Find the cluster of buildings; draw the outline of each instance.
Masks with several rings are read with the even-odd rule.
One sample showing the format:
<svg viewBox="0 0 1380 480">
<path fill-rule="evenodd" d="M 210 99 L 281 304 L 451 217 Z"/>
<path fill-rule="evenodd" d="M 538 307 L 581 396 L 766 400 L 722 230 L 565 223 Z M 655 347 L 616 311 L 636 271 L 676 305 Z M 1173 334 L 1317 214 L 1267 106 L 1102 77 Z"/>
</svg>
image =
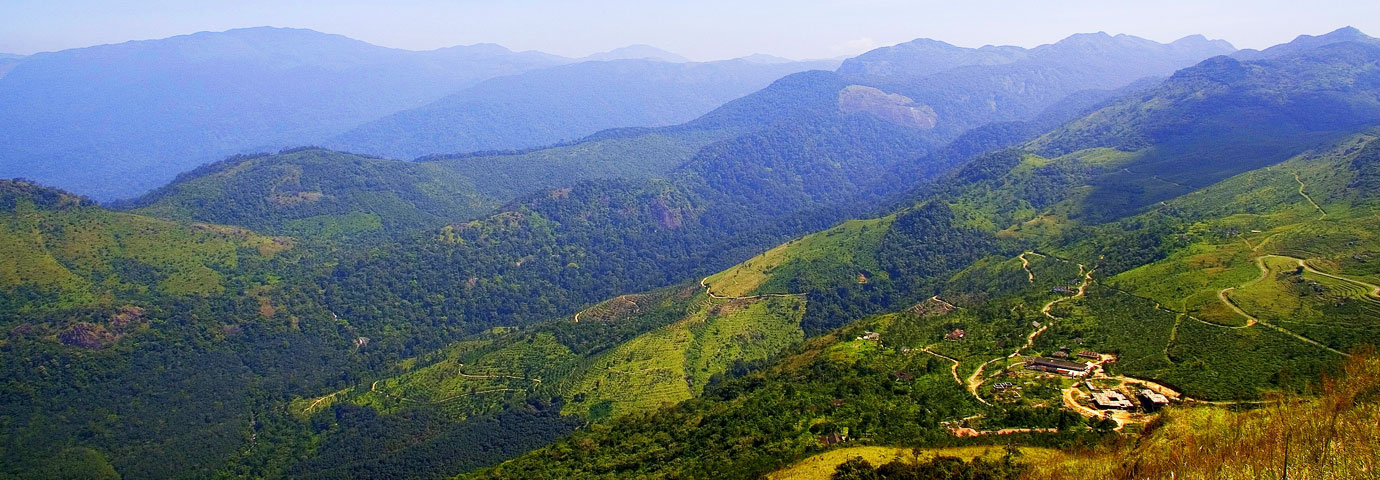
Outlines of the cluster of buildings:
<svg viewBox="0 0 1380 480">
<path fill-rule="evenodd" d="M 1092 391 L 1093 404 L 1100 409 L 1108 409 L 1131 410 L 1137 405 L 1128 398 L 1121 392 L 1114 390 Z M 1140 389 L 1135 392 L 1135 397 L 1139 402 L 1142 409 L 1148 412 L 1154 412 L 1168 405 L 1170 401 L 1166 396 L 1149 389 Z"/>
</svg>

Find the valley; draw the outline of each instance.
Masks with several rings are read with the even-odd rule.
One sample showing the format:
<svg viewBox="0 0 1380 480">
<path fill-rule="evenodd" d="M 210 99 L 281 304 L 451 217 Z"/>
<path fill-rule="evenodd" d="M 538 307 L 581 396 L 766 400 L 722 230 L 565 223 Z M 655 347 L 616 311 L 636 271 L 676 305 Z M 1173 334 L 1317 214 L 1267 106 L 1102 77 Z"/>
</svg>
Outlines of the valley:
<svg viewBox="0 0 1380 480">
<path fill-rule="evenodd" d="M 243 75 L 337 75 L 353 61 L 406 76 L 340 80 L 337 99 L 392 81 L 399 98 L 360 98 L 348 121 L 303 126 L 310 116 L 222 128 L 187 126 L 220 136 L 197 152 L 230 153 L 257 129 L 286 134 L 306 128 L 332 146 L 418 159 L 410 162 L 309 146 L 233 156 L 176 174 L 164 170 L 202 157 L 189 153 L 109 184 L 150 157 L 188 151 L 189 133 L 86 170 L 70 150 L 31 144 L 67 161 L 32 166 L 42 180 L 0 180 L 0 441 L 0 478 L 928 478 L 1213 478 L 1285 477 L 1344 478 L 1373 470 L 1380 297 L 1380 42 L 1348 29 L 1255 52 L 1195 35 L 1166 44 L 1124 35 L 1080 34 L 1038 47 L 961 47 L 925 38 L 829 61 L 730 60 L 698 63 L 645 45 L 580 59 L 480 45 L 432 51 L 393 50 L 309 31 L 264 28 L 194 35 L 25 58 L 0 78 L 0 103 L 41 107 L 6 81 L 41 91 L 41 68 L 99 68 L 103 52 L 132 52 L 137 73 L 215 44 L 204 58 L 241 54 Z M 120 104 L 114 79 L 96 90 L 112 96 L 92 110 L 136 113 L 147 104 Z M 355 52 L 294 70 L 277 62 L 321 51 Z M 140 197 L 102 204 L 46 182 L 102 198 L 148 188 Z M 129 122 L 120 139 L 154 135 Z M 232 109 L 244 123 L 267 108 Z M 83 171 L 50 183 L 62 168 Z"/>
</svg>

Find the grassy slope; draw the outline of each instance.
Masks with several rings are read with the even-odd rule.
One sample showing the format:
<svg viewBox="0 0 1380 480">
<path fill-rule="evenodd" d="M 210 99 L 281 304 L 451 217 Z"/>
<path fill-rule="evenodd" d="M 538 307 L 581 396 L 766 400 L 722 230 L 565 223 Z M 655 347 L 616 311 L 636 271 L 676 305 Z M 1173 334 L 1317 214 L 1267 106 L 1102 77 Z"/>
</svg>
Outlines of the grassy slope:
<svg viewBox="0 0 1380 480">
<path fill-rule="evenodd" d="M 488 333 L 426 356 L 397 365 L 405 373 L 318 397 L 293 401 L 292 410 L 305 418 L 340 400 L 375 408 L 384 413 L 396 413 L 407 407 L 433 405 L 459 418 L 502 410 L 509 402 L 548 395 L 566 399 L 565 414 L 601 418 L 646 411 L 697 396 L 715 375 L 721 375 L 736 363 L 765 361 L 803 338 L 800 322 L 805 299 L 796 297 L 711 299 L 696 287 L 674 287 L 644 294 L 619 296 L 580 312 L 579 323 L 567 317 L 521 331 Z"/>
<path fill-rule="evenodd" d="M 875 219 L 847 221 L 838 226 L 785 243 L 731 268 L 706 278 L 705 283 L 715 295 L 730 296 L 791 293 L 785 289 L 786 280 L 805 274 L 810 266 L 820 261 L 844 265 L 855 265 L 862 276 L 867 271 L 880 272 L 873 254 L 890 225 L 892 216 Z"/>
<path fill-rule="evenodd" d="M 799 324 L 805 301 L 795 297 L 774 297 L 770 298 L 720 301 L 704 299 L 692 308 L 683 320 L 633 339 L 596 358 L 571 389 L 570 398 L 580 399 L 568 405 L 566 412 L 599 418 L 649 410 L 686 400 L 701 393 L 711 377 L 724 372 L 735 362 L 752 362 L 765 360 L 804 338 Z"/>
<path fill-rule="evenodd" d="M 51 310 L 140 298 L 149 294 L 206 295 L 222 293 L 227 287 L 227 275 L 233 275 L 242 255 L 269 257 L 291 246 L 291 240 L 265 237 L 238 228 L 199 224 L 186 224 L 125 213 L 113 212 L 79 201 L 63 193 L 54 193 L 64 199 L 50 205 L 37 205 L 31 195 L 12 195 L 17 191 L 38 187 L 17 182 L 0 183 L 9 207 L 0 218 L 0 243 L 5 259 L 0 265 L 0 286 L 12 294 L 6 308 Z"/>
</svg>

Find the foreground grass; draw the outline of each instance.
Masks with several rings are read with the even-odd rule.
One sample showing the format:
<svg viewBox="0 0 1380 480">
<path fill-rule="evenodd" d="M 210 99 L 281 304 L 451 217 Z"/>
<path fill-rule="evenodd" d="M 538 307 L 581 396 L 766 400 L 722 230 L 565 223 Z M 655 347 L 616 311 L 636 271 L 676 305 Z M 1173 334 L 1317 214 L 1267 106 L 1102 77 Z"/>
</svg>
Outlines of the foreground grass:
<svg viewBox="0 0 1380 480">
<path fill-rule="evenodd" d="M 851 458 L 861 458 L 874 465 L 880 465 L 893 461 L 922 461 L 941 456 L 954 457 L 969 461 L 975 458 L 982 458 L 988 460 L 999 460 L 1007 451 L 999 446 L 975 446 L 923 449 L 916 449 L 904 447 L 872 446 L 861 446 L 833 450 L 807 458 L 795 464 L 766 476 L 770 480 L 829 480 L 838 466 Z M 1057 452 L 1051 449 L 1030 447 L 1021 447 L 1020 458 L 1026 462 L 1039 462 L 1053 457 Z"/>
</svg>

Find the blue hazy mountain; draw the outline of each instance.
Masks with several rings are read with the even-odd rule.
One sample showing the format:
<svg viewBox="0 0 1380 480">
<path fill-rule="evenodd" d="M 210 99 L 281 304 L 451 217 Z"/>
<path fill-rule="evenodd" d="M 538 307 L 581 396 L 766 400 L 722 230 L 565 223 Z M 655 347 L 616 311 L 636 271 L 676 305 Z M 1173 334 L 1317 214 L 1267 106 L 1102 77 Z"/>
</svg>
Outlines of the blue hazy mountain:
<svg viewBox="0 0 1380 480">
<path fill-rule="evenodd" d="M 23 176 L 102 199 L 133 195 L 167 182 L 179 172 L 233 153 L 287 145 L 298 145 L 337 134 L 359 124 L 400 110 L 420 106 L 483 80 L 568 62 L 565 58 L 534 52 L 512 52 L 498 45 L 485 44 L 426 51 L 399 50 L 309 30 L 261 27 L 181 36 L 36 54 L 25 58 L 0 80 L 0 177 Z"/>
<path fill-rule="evenodd" d="M 592 54 L 581 59 L 585 61 L 635 60 L 656 60 L 677 63 L 689 62 L 690 60 L 682 56 L 653 46 L 642 44 L 635 44 L 603 52 Z"/>
<path fill-rule="evenodd" d="M 2 78 L 13 68 L 21 62 L 24 57 L 25 56 L 13 54 L 0 53 L 0 78 Z"/>
<path fill-rule="evenodd" d="M 674 63 L 652 60 L 593 61 L 527 72 L 519 75 L 492 79 L 419 108 L 400 112 L 356 128 L 326 142 L 327 146 L 355 152 L 403 158 L 411 158 L 429 154 L 524 148 L 577 139 L 608 128 L 665 126 L 687 122 L 731 100 L 759 90 L 780 77 L 805 70 L 835 68 L 837 61 L 765 63 L 737 59 L 703 63 Z"/>
<path fill-rule="evenodd" d="M 1353 42 L 1376 45 L 1380 45 L 1380 40 L 1369 36 L 1354 27 L 1347 26 L 1325 34 L 1316 36 L 1308 35 L 1300 35 L 1291 42 L 1270 47 L 1264 50 L 1257 50 L 1249 49 L 1238 52 L 1232 56 L 1242 60 L 1255 60 L 1285 56 L 1332 44 L 1346 42 Z"/>
</svg>

